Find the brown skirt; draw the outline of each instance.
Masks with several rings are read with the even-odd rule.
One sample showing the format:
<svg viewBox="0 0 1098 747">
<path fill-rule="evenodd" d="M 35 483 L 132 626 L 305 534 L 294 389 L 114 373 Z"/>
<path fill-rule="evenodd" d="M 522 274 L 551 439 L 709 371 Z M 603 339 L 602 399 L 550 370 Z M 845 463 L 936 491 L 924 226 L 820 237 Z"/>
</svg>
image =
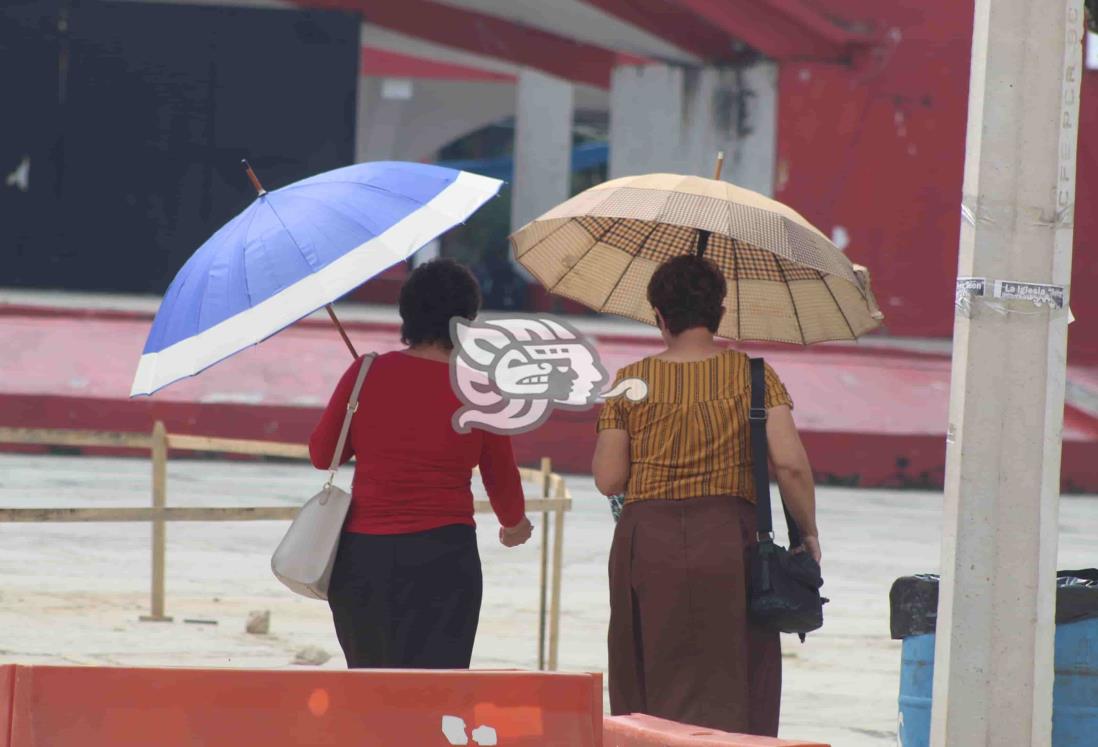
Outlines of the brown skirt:
<svg viewBox="0 0 1098 747">
<path fill-rule="evenodd" d="M 648 500 L 626 504 L 616 529 L 610 556 L 609 690 L 612 715 L 643 713 L 697 726 L 765 736 L 777 736 L 781 688 L 780 635 L 757 628 L 747 619 L 748 551 L 756 536 L 755 506 L 736 496 L 715 496 L 672 501 Z"/>
</svg>

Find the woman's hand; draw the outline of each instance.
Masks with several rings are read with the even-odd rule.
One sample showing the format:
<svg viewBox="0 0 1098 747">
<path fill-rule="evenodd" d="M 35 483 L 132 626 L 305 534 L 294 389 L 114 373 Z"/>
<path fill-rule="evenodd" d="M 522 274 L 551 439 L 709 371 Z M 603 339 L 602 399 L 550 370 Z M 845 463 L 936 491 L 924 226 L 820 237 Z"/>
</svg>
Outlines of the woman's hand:
<svg viewBox="0 0 1098 747">
<path fill-rule="evenodd" d="M 533 527 L 528 518 L 524 516 L 520 522 L 512 527 L 501 527 L 499 531 L 499 538 L 501 543 L 506 547 L 515 547 L 528 541 L 532 535 Z"/>
<path fill-rule="evenodd" d="M 822 555 L 818 536 L 810 535 L 802 538 L 802 544 L 793 552 L 806 552 L 819 566 Z"/>
</svg>

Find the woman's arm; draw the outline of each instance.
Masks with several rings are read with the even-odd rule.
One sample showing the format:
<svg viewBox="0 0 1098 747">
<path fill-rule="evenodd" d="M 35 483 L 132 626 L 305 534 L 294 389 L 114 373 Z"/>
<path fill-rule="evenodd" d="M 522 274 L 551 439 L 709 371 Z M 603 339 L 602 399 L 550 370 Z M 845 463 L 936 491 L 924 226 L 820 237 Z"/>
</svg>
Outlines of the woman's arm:
<svg viewBox="0 0 1098 747">
<path fill-rule="evenodd" d="M 630 469 L 630 444 L 628 432 L 623 429 L 610 428 L 599 431 L 592 464 L 592 471 L 597 489 L 605 495 L 609 496 L 624 493 L 627 486 Z"/>
<path fill-rule="evenodd" d="M 509 547 L 524 543 L 532 534 L 532 526 L 525 514 L 525 500 L 520 477 L 513 454 L 510 437 L 485 431 L 479 463 L 481 477 L 493 509 L 501 525 L 500 539 L 503 544 Z"/>
<path fill-rule="evenodd" d="M 311 435 L 309 442 L 310 461 L 316 469 L 329 469 L 338 439 L 347 410 L 347 405 L 362 361 L 361 357 L 348 368 L 339 381 L 321 418 Z M 350 438 L 347 438 L 339 463 L 341 465 L 349 461 L 353 452 Z"/>
<path fill-rule="evenodd" d="M 808 458 L 797 432 L 789 405 L 782 405 L 768 409 L 766 428 L 770 460 L 773 465 L 780 492 L 801 533 L 805 548 L 819 563 L 818 529 L 816 523 L 814 479 Z"/>
</svg>

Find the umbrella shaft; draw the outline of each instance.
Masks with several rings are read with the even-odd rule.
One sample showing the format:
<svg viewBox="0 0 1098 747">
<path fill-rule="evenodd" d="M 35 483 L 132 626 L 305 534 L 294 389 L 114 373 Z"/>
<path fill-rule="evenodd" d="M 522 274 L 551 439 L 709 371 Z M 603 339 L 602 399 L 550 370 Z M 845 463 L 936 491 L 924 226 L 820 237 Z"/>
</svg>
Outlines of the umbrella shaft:
<svg viewBox="0 0 1098 747">
<path fill-rule="evenodd" d="M 707 249 L 711 233 L 705 230 L 698 230 L 697 234 L 696 251 L 696 255 L 703 258 Z"/>
<path fill-rule="evenodd" d="M 343 340 L 354 358 L 358 359 L 358 354 L 344 328 L 336 315 L 333 306 L 328 303 L 325 307 L 331 319 L 337 328 Z"/>
</svg>

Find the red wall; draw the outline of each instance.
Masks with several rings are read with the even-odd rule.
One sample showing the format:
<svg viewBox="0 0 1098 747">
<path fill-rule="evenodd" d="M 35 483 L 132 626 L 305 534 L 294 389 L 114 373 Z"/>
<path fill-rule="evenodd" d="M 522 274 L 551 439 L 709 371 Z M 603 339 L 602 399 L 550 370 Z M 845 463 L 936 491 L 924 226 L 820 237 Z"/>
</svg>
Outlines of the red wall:
<svg viewBox="0 0 1098 747">
<path fill-rule="evenodd" d="M 777 194 L 826 232 L 843 225 L 850 237 L 849 256 L 872 269 L 874 288 L 892 335 L 949 337 L 953 327 L 953 294 L 956 275 L 973 7 L 971 1 L 929 2 L 922 0 L 827 0 L 828 8 L 841 18 L 863 20 L 888 40 L 881 49 L 852 67 L 813 63 L 785 63 L 780 76 Z M 1076 361 L 1098 361 L 1098 294 L 1087 292 L 1087 284 L 1098 280 L 1098 255 L 1090 245 L 1098 238 L 1098 215 L 1092 207 L 1098 199 L 1098 71 L 1084 73 L 1081 117 L 1073 285 L 1079 289 L 1070 304 L 1077 320 L 1070 328 L 1070 357 Z"/>
</svg>

